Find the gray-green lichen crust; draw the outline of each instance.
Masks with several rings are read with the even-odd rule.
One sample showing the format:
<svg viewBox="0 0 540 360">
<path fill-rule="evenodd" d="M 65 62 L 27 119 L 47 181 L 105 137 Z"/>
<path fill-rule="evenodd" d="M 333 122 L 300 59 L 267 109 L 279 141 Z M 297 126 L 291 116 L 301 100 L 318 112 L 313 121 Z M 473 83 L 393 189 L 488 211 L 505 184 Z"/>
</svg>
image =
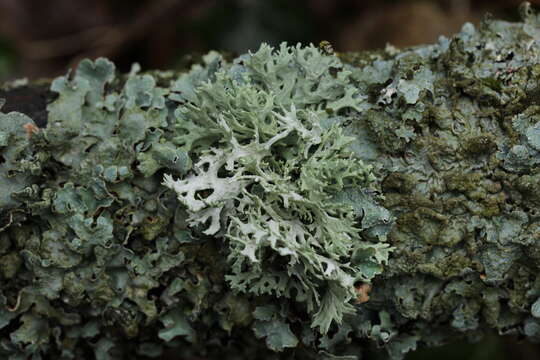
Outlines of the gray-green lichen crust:
<svg viewBox="0 0 540 360">
<path fill-rule="evenodd" d="M 48 105 L 48 126 L 39 129 L 28 116 L 13 112 L 0 117 L 0 357 L 10 359 L 98 359 L 157 358 L 169 347 L 184 355 L 278 358 L 356 358 L 367 345 L 382 347 L 396 360 L 418 346 L 434 346 L 463 336 L 475 339 L 490 329 L 540 340 L 540 243 L 538 182 L 540 178 L 540 19 L 524 5 L 521 24 L 486 19 L 477 29 L 469 23 L 453 39 L 441 38 L 437 44 L 400 51 L 392 48 L 372 54 L 333 54 L 315 47 L 264 46 L 229 62 L 212 52 L 189 71 L 178 75 L 168 73 L 116 75 L 114 65 L 107 60 L 83 61 L 75 73 L 54 80 L 50 88 L 58 97 Z"/>
<path fill-rule="evenodd" d="M 202 77 L 196 69 L 180 78 L 171 88 L 180 92 L 175 98 L 183 103 L 176 110 L 174 143 L 198 160 L 188 176 L 176 181 L 169 175 L 165 175 L 165 185 L 177 192 L 179 201 L 187 209 L 189 226 L 226 240 L 230 249 L 231 273 L 225 276 L 234 291 L 256 295 L 271 295 L 303 303 L 312 319 L 311 327 L 319 327 L 321 333 L 326 333 L 333 322 L 341 323 L 344 313 L 354 313 L 354 308 L 349 302 L 355 295 L 354 281 L 368 281 L 380 271 L 380 264 L 388 259 L 388 245 L 371 243 L 363 240 L 359 232 L 364 229 L 352 205 L 346 204 L 344 194 L 361 194 L 370 189 L 375 180 L 370 167 L 354 156 L 349 146 L 355 139 L 342 134 L 340 108 L 352 108 L 359 102 L 351 97 L 345 99 L 348 89 L 354 89 L 350 81 L 351 72 L 345 69 L 336 57 L 322 55 L 314 46 L 290 48 L 283 44 L 274 54 L 269 46 L 263 45 L 257 53 L 238 58 L 232 65 L 223 64 L 210 81 L 195 83 L 190 77 Z M 182 90 L 191 86 L 196 87 L 196 91 L 186 96 Z M 337 115 L 329 115 L 327 109 L 334 109 Z"/>
</svg>

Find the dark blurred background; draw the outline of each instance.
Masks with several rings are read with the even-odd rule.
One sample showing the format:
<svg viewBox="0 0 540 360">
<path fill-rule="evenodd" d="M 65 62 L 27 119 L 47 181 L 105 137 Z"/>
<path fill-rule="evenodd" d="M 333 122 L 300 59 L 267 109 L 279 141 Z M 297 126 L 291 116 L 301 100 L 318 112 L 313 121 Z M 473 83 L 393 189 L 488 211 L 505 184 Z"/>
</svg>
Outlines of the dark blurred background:
<svg viewBox="0 0 540 360">
<path fill-rule="evenodd" d="M 257 48 L 262 41 L 276 45 L 282 41 L 318 44 L 322 40 L 329 40 L 337 51 L 355 51 L 385 47 L 386 42 L 398 47 L 404 47 L 437 41 L 438 35 L 450 35 L 458 31 L 466 20 L 476 24 L 487 11 L 501 19 L 517 20 L 517 7 L 522 0 L 260 0 L 0 0 L 0 81 L 22 77 L 36 78 L 57 76 L 86 57 L 106 56 L 114 61 L 121 71 L 129 71 L 132 63 L 137 62 L 145 69 L 160 69 L 181 68 L 211 49 L 224 50 L 237 54 Z M 422 350 L 410 354 L 406 360 L 446 359 L 479 360 L 519 360 L 540 359 L 539 346 L 509 338 L 489 336 L 477 344 L 457 343 L 436 349 Z M 365 359 L 381 359 L 381 353 L 367 355 Z M 540 0 L 529 0 L 536 5 L 540 5 Z"/>
<path fill-rule="evenodd" d="M 178 67 L 190 60 L 189 56 L 204 53 L 211 49 L 224 50 L 241 53 L 249 49 L 256 49 L 261 42 L 276 44 L 282 41 L 318 44 L 322 40 L 329 40 L 337 51 L 352 51 L 382 47 L 387 43 L 402 47 L 435 41 L 440 34 L 449 35 L 459 30 L 464 21 L 478 22 L 484 13 L 489 12 L 500 18 L 511 19 L 516 18 L 516 8 L 521 0 L 295 0 L 29 0 L 0 0 L 0 80 L 26 76 L 31 78 L 56 76 L 85 57 L 107 56 L 115 61 L 121 70 L 128 71 L 132 62 L 139 62 L 144 69 L 154 68 L 161 69 Z M 540 0 L 531 2 L 540 4 Z"/>
</svg>

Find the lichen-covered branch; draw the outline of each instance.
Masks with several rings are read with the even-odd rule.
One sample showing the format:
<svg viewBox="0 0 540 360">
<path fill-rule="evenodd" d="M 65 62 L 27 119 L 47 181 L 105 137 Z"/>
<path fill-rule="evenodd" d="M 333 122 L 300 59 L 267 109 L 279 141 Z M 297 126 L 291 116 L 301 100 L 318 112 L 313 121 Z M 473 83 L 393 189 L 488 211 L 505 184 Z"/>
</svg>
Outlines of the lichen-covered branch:
<svg viewBox="0 0 540 360">
<path fill-rule="evenodd" d="M 540 19 L 525 3 L 520 24 L 486 19 L 476 28 L 468 23 L 451 40 L 443 37 L 435 44 L 408 49 L 336 55 L 329 46 L 261 46 L 259 50 L 228 61 L 213 51 L 189 71 L 118 74 L 107 59 L 84 60 L 74 74 L 54 79 L 48 91 L 19 86 L 2 91 L 10 106 L 22 110 L 0 113 L 0 357 L 10 359 L 99 359 L 157 358 L 168 348 L 177 348 L 179 356 L 236 356 L 266 358 L 357 358 L 367 346 L 384 348 L 394 360 L 419 346 L 433 346 L 464 337 L 475 339 L 488 330 L 540 339 L 540 191 Z M 47 105 L 45 114 L 24 102 L 10 101 L 19 92 L 37 93 Z"/>
</svg>

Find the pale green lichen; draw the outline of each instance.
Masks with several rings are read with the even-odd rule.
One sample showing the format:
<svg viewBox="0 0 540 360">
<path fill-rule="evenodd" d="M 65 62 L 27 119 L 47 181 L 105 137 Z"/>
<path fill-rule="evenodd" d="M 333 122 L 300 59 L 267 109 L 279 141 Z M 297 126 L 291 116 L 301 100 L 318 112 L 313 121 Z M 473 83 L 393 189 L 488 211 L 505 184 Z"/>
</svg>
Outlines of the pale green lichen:
<svg viewBox="0 0 540 360">
<path fill-rule="evenodd" d="M 361 239 L 360 231 L 371 226 L 356 225 L 355 209 L 336 198 L 340 193 L 352 190 L 359 192 L 368 191 L 375 180 L 370 166 L 357 159 L 348 148 L 353 139 L 344 135 L 335 116 L 330 116 L 326 110 L 345 97 L 350 84 L 350 71 L 342 68 L 336 57 L 322 55 L 315 47 L 290 48 L 283 45 L 274 55 L 271 48 L 263 45 L 256 53 L 242 57 L 230 66 L 223 66 L 210 80 L 191 90 L 185 104 L 176 111 L 176 128 L 185 133 L 175 138 L 175 142 L 197 159 L 193 172 L 179 181 L 166 174 L 164 185 L 176 191 L 179 200 L 188 210 L 190 227 L 201 228 L 204 234 L 222 237 L 229 243 L 232 273 L 226 276 L 232 289 L 257 295 L 274 295 L 305 303 L 308 313 L 313 315 L 312 324 L 325 334 L 333 321 L 340 323 L 344 313 L 355 312 L 350 300 L 355 297 L 354 281 L 369 281 L 378 271 L 364 271 L 361 264 L 351 262 L 357 251 L 367 252 L 372 249 L 371 260 L 376 264 L 387 262 L 389 247 L 384 244 L 372 244 Z M 348 102 L 343 101 L 333 109 L 354 108 L 358 100 L 351 96 Z M 277 261 L 287 266 L 281 269 L 274 266 Z M 334 77 L 329 73 L 330 67 L 338 74 Z"/>
<path fill-rule="evenodd" d="M 135 350 L 140 355 L 163 352 L 159 339 L 173 347 L 180 339 L 199 344 L 198 337 L 190 323 L 204 312 L 215 311 L 222 329 L 230 332 L 238 326 L 253 326 L 254 336 L 266 339 L 270 349 L 278 351 L 299 344 L 294 332 L 279 333 L 292 325 L 285 309 L 269 321 L 240 314 L 253 311 L 246 299 L 274 298 L 278 301 L 294 301 L 318 332 L 325 334 L 332 325 L 341 323 L 344 314 L 354 314 L 355 281 L 368 281 L 381 272 L 390 252 L 383 232 L 365 240 L 360 233 L 374 226 L 389 226 L 393 218 L 377 204 L 375 180 L 370 167 L 357 158 L 349 148 L 354 138 L 343 135 L 340 123 L 357 106 L 358 97 L 352 85 L 351 74 L 335 56 L 321 54 L 318 49 L 282 46 L 277 52 L 264 44 L 258 52 L 246 55 L 229 64 L 214 52 L 205 57 L 205 66 L 197 66 L 174 81 L 170 88 L 159 87 L 152 75 L 138 75 L 135 69 L 123 83 L 115 75 L 114 65 L 107 60 L 83 61 L 73 76 L 55 78 L 50 89 L 59 95 L 48 107 L 48 127 L 38 130 L 30 118 L 18 113 L 6 114 L 2 134 L 4 182 L 9 183 L 2 205 L 4 226 L 1 257 L 5 262 L 0 275 L 8 284 L 2 288 L 2 330 L 10 334 L 0 351 L 11 358 L 61 353 L 64 358 L 85 357 L 91 350 L 96 358 L 111 359 L 130 353 L 109 330 L 117 326 L 128 339 L 142 336 L 144 327 L 163 328 L 149 336 L 145 346 Z M 221 272 L 211 275 L 213 287 L 195 270 L 199 261 L 207 265 L 220 263 Z M 59 332 L 68 345 L 53 350 L 49 342 L 56 322 L 71 328 Z M 188 245 L 210 249 L 218 239 L 223 257 L 213 254 L 206 260 Z M 221 296 L 228 290 L 228 305 L 222 309 L 207 297 Z M 149 294 L 163 292 L 161 300 Z M 189 273 L 200 279 L 193 284 Z M 167 191 L 161 182 L 178 192 Z M 18 328 L 11 320 L 18 318 Z"/>
</svg>

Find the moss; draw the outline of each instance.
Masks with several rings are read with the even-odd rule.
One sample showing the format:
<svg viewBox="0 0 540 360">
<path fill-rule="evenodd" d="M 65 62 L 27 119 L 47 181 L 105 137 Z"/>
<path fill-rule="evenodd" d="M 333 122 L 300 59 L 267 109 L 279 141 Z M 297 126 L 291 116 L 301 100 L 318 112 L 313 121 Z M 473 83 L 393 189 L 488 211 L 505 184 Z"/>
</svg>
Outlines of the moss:
<svg viewBox="0 0 540 360">
<path fill-rule="evenodd" d="M 473 265 L 470 258 L 461 252 L 454 252 L 443 258 L 438 260 L 437 264 L 432 263 L 418 264 L 418 271 L 435 277 L 441 279 L 451 279 L 458 276 L 461 276 L 470 269 L 478 270 Z"/>
<path fill-rule="evenodd" d="M 538 182 L 540 179 L 540 175 L 523 175 L 515 179 L 513 183 L 516 189 L 523 197 L 524 202 L 529 204 L 540 205 L 540 192 L 538 186 Z"/>
<path fill-rule="evenodd" d="M 337 52 L 336 54 L 343 62 L 351 65 L 357 67 L 361 68 L 372 63 L 375 60 L 383 60 L 392 59 L 392 55 L 388 52 L 384 50 L 368 50 L 370 51 L 354 52 Z"/>
<path fill-rule="evenodd" d="M 155 238 L 164 232 L 166 227 L 170 222 L 170 217 L 160 216 L 155 216 L 149 215 L 144 220 L 144 224 L 141 228 L 140 231 L 143 238 L 148 241 L 154 240 Z"/>
<path fill-rule="evenodd" d="M 19 254 L 11 252 L 7 254 L 0 257 L 0 274 L 6 279 L 13 279 L 21 267 L 23 262 Z"/>
<path fill-rule="evenodd" d="M 493 134 L 485 133 L 481 134 L 467 138 L 463 143 L 462 150 L 466 156 L 476 157 L 477 156 L 485 156 L 489 155 L 495 151 L 497 147 Z"/>
<path fill-rule="evenodd" d="M 382 189 L 385 193 L 392 192 L 397 192 L 403 194 L 409 194 L 413 191 L 415 186 L 415 182 L 414 175 L 410 174 L 402 173 L 391 173 L 382 181 Z"/>
<path fill-rule="evenodd" d="M 441 230 L 448 223 L 448 218 L 430 208 L 422 207 L 418 207 L 414 212 L 406 213 L 400 216 L 397 220 L 397 225 L 401 230 L 417 234 L 425 243 L 430 244 L 437 243 L 438 238 Z"/>
</svg>

